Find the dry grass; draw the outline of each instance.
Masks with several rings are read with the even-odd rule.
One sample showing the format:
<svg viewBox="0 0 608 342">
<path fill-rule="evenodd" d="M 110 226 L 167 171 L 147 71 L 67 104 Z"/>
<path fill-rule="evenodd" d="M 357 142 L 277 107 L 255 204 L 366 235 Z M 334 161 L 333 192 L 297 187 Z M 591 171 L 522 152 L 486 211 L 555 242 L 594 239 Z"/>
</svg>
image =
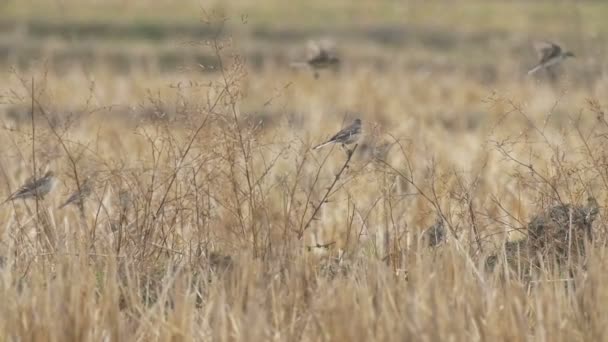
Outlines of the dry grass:
<svg viewBox="0 0 608 342">
<path fill-rule="evenodd" d="M 604 116 L 601 94 L 606 93 L 603 62 L 588 56 L 566 65 L 558 84 L 521 76 L 529 62 L 514 52 L 523 42 L 515 33 L 503 59 L 490 61 L 492 77 L 473 71 L 476 63 L 455 64 L 466 56 L 443 59 L 430 48 L 411 53 L 412 47 L 342 44 L 345 65 L 337 72 L 323 72 L 317 81 L 310 73 L 291 70 L 278 59 L 257 66 L 232 54 L 240 50 L 239 41 L 211 40 L 203 48 L 214 57 L 215 70 L 204 70 L 192 62 L 170 71 L 144 64 L 119 73 L 103 62 L 81 63 L 62 69 L 40 62 L 27 67 L 5 68 L 1 74 L 0 101 L 4 113 L 0 135 L 0 172 L 6 197 L 36 170 L 48 166 L 61 178 L 57 189 L 43 200 L 6 203 L 0 209 L 0 294 L 5 302 L 0 311 L 0 335 L 3 339 L 64 341 L 179 340 L 315 341 L 322 340 L 490 340 L 599 341 L 607 338 L 608 316 L 602 308 L 608 303 L 605 206 L 608 188 L 606 167 L 608 122 Z M 559 204 L 581 205 L 593 195 L 601 206 L 583 256 L 563 264 L 534 249 L 534 261 L 506 242 L 525 238 L 531 219 Z M 351 160 L 339 147 L 310 150 L 356 116 L 363 120 L 365 133 Z M 64 199 L 93 173 L 96 187 L 81 211 L 77 206 L 57 209 Z M 447 240 L 430 249 L 422 233 L 437 220 L 444 222 Z M 495 256 L 493 272 L 486 267 L 486 257 Z M 588 66 L 599 72 L 590 76 L 580 72 Z M 377 56 L 381 65 L 368 62 Z"/>
</svg>

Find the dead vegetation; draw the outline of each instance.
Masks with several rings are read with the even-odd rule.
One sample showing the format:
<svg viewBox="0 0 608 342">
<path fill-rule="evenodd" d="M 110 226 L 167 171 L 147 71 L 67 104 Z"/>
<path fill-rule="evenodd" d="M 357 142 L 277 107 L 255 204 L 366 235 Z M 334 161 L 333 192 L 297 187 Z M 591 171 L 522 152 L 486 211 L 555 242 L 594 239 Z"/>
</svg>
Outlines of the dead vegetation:
<svg viewBox="0 0 608 342">
<path fill-rule="evenodd" d="M 608 126 L 601 103 L 590 95 L 605 88 L 600 78 L 588 90 L 566 82 L 555 85 L 512 77 L 499 77 L 496 92 L 465 77 L 466 72 L 454 67 L 455 72 L 417 71 L 397 63 L 384 69 L 349 65 L 315 79 L 308 74 L 291 73 L 287 65 L 265 70 L 250 69 L 229 39 L 219 38 L 208 42 L 218 67 L 211 71 L 195 66 L 185 74 L 152 77 L 136 72 L 125 77 L 100 73 L 94 82 L 75 71 L 64 74 L 48 69 L 9 71 L 1 100 L 14 115 L 4 117 L 1 132 L 0 170 L 7 196 L 43 165 L 49 165 L 60 182 L 46 197 L 11 201 L 0 208 L 0 293 L 6 302 L 0 309 L 0 335 L 9 340 L 201 340 L 205 341 L 432 340 L 606 340 L 608 316 L 601 307 L 608 302 L 604 207 L 608 185 L 606 169 Z M 346 153 L 336 144 L 315 151 L 311 148 L 352 121 L 354 110 L 363 122 L 362 138 Z M 519 66 L 509 65 L 510 74 L 515 75 Z"/>
</svg>

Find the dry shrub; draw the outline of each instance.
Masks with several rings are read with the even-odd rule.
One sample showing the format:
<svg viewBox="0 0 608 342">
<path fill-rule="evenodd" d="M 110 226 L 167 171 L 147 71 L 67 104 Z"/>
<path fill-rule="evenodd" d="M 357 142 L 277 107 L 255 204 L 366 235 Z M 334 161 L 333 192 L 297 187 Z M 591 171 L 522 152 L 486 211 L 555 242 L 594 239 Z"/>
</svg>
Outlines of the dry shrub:
<svg viewBox="0 0 608 342">
<path fill-rule="evenodd" d="M 605 340 L 606 315 L 599 309 L 606 301 L 604 261 L 605 226 L 602 211 L 575 205 L 591 194 L 602 204 L 608 184 L 605 170 L 607 125 L 598 101 L 590 101 L 580 116 L 565 119 L 551 113 L 541 117 L 510 98 L 489 94 L 487 119 L 472 115 L 464 125 L 440 110 L 446 92 L 462 111 L 486 91 L 458 77 L 446 76 L 444 84 L 420 74 L 405 74 L 412 83 L 398 87 L 404 74 L 387 72 L 377 87 L 370 87 L 370 73 L 354 71 L 349 79 L 340 71 L 317 82 L 302 75 L 297 91 L 284 86 L 269 97 L 270 82 L 257 80 L 240 57 L 231 55 L 231 40 L 209 40 L 220 69 L 190 82 L 145 92 L 127 107 L 95 106 L 92 85 L 71 115 L 57 115 L 52 77 L 31 79 L 15 72 L 18 82 L 11 102 L 18 108 L 33 108 L 33 119 L 5 129 L 0 139 L 7 148 L 0 160 L 0 167 L 9 191 L 44 163 L 59 173 L 65 193 L 78 189 L 93 170 L 97 185 L 81 207 L 58 208 L 58 191 L 41 201 L 8 203 L 2 209 L 0 292 L 7 302 L 1 310 L 0 334 L 8 339 L 55 340 L 404 340 Z M 315 112 L 329 106 L 362 108 L 368 131 L 351 156 L 336 148 L 311 152 L 310 147 L 331 134 L 354 114 Z M 282 100 L 304 110 L 267 122 L 267 112 L 281 113 Z M 484 272 L 485 257 L 491 253 L 499 272 Z M 256 87 L 263 89 L 263 101 L 246 91 Z M 246 102 L 262 103 L 259 111 L 247 110 Z M 583 119 L 594 112 L 598 125 Z M 592 231 L 593 241 L 579 242 Z M 584 264 L 572 256 L 584 254 Z M 291 77 L 277 71 L 277 79 Z M 513 235 L 528 236 L 516 242 Z M 402 108 L 410 108 L 406 119 Z"/>
</svg>

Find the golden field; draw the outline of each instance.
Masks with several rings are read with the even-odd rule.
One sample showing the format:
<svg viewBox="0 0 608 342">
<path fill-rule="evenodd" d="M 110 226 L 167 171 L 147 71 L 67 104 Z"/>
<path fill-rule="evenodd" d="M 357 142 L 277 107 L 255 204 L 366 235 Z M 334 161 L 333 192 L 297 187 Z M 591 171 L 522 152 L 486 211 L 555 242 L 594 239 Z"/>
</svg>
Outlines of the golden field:
<svg viewBox="0 0 608 342">
<path fill-rule="evenodd" d="M 29 177 L 53 169 L 59 182 L 45 198 L 9 201 L 0 208 L 0 296 L 0 336 L 6 341 L 446 341 L 601 341 L 608 338 L 608 306 L 605 205 L 608 198 L 608 123 L 603 111 L 608 84 L 604 76 L 608 5 L 598 1 L 293 1 L 174 1 L 10 0 L 0 4 L 0 174 L 6 199 Z M 510 258 L 504 242 L 526 239 L 528 223 L 556 205 L 584 206 L 588 197 L 596 198 L 600 209 L 583 253 L 562 263 L 555 258 Z M 338 70 L 322 70 L 317 80 L 309 70 L 294 70 L 288 64 L 301 59 L 308 39 L 333 39 L 342 62 Z M 555 40 L 578 56 L 561 64 L 555 82 L 543 74 L 525 75 L 537 60 L 531 42 L 541 39 Z M 357 117 L 362 119 L 365 131 L 351 158 L 338 146 L 311 150 Z M 82 206 L 58 207 L 90 175 L 94 189 Z M 430 248 L 423 232 L 440 218 L 448 239 Z M 490 256 L 499 260 L 493 271 L 485 262 Z"/>
</svg>

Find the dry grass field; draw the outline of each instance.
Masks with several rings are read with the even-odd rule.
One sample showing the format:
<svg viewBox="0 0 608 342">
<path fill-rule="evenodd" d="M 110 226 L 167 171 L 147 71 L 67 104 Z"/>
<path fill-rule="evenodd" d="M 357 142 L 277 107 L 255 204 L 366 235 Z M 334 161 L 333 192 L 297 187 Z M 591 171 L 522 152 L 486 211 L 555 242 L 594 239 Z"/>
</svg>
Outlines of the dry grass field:
<svg viewBox="0 0 608 342">
<path fill-rule="evenodd" d="M 7 201 L 0 208 L 0 335 L 2 341 L 608 341 L 608 264 L 606 204 L 608 200 L 608 120 L 604 112 L 608 83 L 604 49 L 608 41 L 608 4 L 600 1 L 401 1 L 237 0 L 231 1 L 107 0 L 8 0 L 0 3 L 0 192 L 7 198 L 31 177 L 54 171 L 57 185 L 44 198 Z M 336 70 L 321 70 L 317 79 L 310 70 L 290 68 L 290 63 L 302 59 L 308 39 L 333 39 L 341 64 Z M 577 55 L 557 66 L 554 79 L 544 72 L 525 74 L 537 61 L 533 41 L 554 40 Z M 311 150 L 357 117 L 363 121 L 363 134 L 350 155 L 337 145 Z M 90 183 L 91 194 L 61 209 L 63 201 Z"/>
</svg>

